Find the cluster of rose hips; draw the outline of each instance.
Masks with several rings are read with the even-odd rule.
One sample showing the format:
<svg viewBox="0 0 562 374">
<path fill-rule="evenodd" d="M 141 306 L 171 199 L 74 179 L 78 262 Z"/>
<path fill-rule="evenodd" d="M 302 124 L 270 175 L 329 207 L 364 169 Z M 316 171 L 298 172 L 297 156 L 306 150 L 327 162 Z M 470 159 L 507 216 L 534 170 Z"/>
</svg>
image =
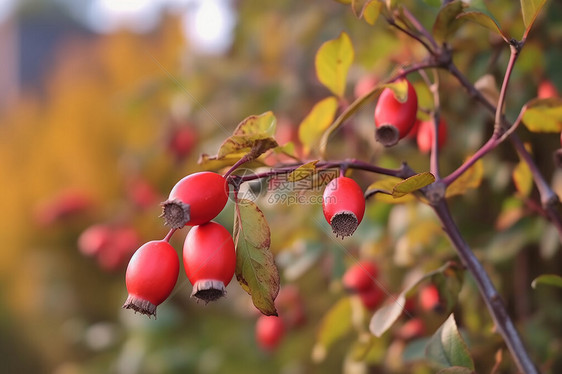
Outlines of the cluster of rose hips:
<svg viewBox="0 0 562 374">
<path fill-rule="evenodd" d="M 357 295 L 360 299 L 364 307 L 369 310 L 374 310 L 380 305 L 386 296 L 383 290 L 377 281 L 379 271 L 377 266 L 374 262 L 363 260 L 365 261 L 360 261 L 351 266 L 345 273 L 342 279 L 343 286 L 347 292 Z"/>
<path fill-rule="evenodd" d="M 371 311 L 379 307 L 383 302 L 387 296 L 381 283 L 378 279 L 378 275 L 379 271 L 376 263 L 370 260 L 363 260 L 357 262 L 347 269 L 342 279 L 342 283 L 345 290 L 349 293 L 358 297 L 365 308 Z M 426 328 L 424 320 L 417 312 L 442 314 L 444 311 L 444 302 L 440 296 L 439 290 L 436 285 L 431 282 L 422 286 L 417 294 L 417 298 L 411 297 L 407 299 L 404 308 L 407 319 L 395 333 L 396 337 L 403 340 L 409 340 L 421 337 L 425 334 Z"/>
<path fill-rule="evenodd" d="M 428 153 L 431 149 L 433 141 L 435 128 L 433 120 L 421 121 L 417 119 L 418 103 L 417 95 L 413 86 L 408 80 L 404 79 L 407 85 L 407 96 L 404 102 L 397 99 L 393 91 L 389 88 L 385 88 L 382 92 L 375 108 L 374 118 L 376 128 L 375 139 L 386 147 L 394 146 L 401 139 L 406 137 L 415 138 L 417 142 L 418 148 L 422 153 Z M 441 115 L 439 122 L 438 131 L 438 145 L 440 149 L 443 146 L 447 137 L 447 124 Z"/>
<path fill-rule="evenodd" d="M 193 286 L 192 296 L 207 302 L 218 299 L 225 294 L 226 288 L 235 273 L 236 257 L 233 239 L 229 231 L 217 222 L 212 221 L 224 208 L 228 199 L 228 185 L 224 176 L 211 172 L 199 172 L 187 176 L 180 180 L 172 189 L 167 200 L 162 204 L 165 223 L 172 228 L 171 233 L 185 226 L 193 226 L 186 236 L 183 248 L 183 262 L 186 275 Z M 147 242 L 136 251 L 129 262 L 126 273 L 127 299 L 123 307 L 151 316 L 156 314 L 156 307 L 169 297 L 176 284 L 179 273 L 179 259 L 175 250 L 169 242 L 170 234 L 165 239 Z"/>
</svg>

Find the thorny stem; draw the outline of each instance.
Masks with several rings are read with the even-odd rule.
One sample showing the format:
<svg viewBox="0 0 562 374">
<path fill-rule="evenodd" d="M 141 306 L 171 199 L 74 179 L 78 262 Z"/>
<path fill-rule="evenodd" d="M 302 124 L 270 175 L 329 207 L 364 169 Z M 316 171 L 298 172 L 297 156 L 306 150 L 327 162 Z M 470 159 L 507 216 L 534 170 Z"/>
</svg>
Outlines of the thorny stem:
<svg viewBox="0 0 562 374">
<path fill-rule="evenodd" d="M 452 217 L 447 204 L 445 200 L 441 200 L 441 202 L 433 207 L 451 241 L 457 250 L 457 252 L 462 261 L 474 278 L 498 330 L 503 337 L 520 371 L 527 374 L 533 374 L 538 373 L 537 369 L 531 360 L 512 321 L 509 316 L 502 300 L 483 267 L 463 238 L 459 230 Z"/>
</svg>

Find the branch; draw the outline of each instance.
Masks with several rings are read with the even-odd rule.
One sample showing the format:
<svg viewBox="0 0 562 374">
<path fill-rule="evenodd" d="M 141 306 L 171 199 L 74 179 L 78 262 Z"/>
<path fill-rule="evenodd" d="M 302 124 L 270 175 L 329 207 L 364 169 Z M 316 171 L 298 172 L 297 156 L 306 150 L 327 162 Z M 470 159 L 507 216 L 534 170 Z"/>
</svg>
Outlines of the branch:
<svg viewBox="0 0 562 374">
<path fill-rule="evenodd" d="M 518 368 L 522 373 L 531 374 L 538 373 L 537 369 L 531 360 L 523 344 L 517 331 L 506 310 L 505 305 L 487 274 L 485 270 L 461 235 L 459 230 L 452 217 L 447 204 L 444 199 L 438 204 L 433 206 L 434 210 L 442 223 L 444 230 L 448 235 L 463 263 L 475 279 L 476 283 L 499 332 L 502 336 Z"/>
<path fill-rule="evenodd" d="M 507 94 L 507 90 L 511 75 L 516 61 L 518 57 L 523 44 L 516 41 L 512 41 L 510 48 L 510 58 L 506 70 L 499 97 L 497 106 L 495 112 L 494 134 L 499 137 L 502 133 L 506 130 L 503 125 L 504 124 L 503 111 Z"/>
</svg>

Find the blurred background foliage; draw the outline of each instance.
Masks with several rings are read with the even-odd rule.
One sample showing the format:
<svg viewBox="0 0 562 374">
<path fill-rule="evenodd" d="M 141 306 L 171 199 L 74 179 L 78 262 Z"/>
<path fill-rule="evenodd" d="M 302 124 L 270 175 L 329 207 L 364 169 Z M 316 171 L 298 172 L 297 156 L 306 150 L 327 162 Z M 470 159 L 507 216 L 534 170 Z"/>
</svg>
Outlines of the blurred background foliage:
<svg viewBox="0 0 562 374">
<path fill-rule="evenodd" d="M 316 102 L 330 94 L 315 78 L 314 57 L 319 45 L 346 30 L 357 53 L 346 94 L 351 102 L 355 84 L 365 77 L 381 81 L 402 65 L 422 59 L 425 53 L 418 45 L 389 29 L 381 18 L 374 27 L 355 18 L 348 7 L 329 0 L 247 1 L 229 2 L 236 19 L 232 44 L 220 53 L 201 53 L 186 36 L 181 13 L 165 12 L 155 28 L 139 34 L 125 28 L 98 35 L 83 27 L 79 7 L 65 7 L 65 2 L 23 2 L 5 23 L 44 25 L 46 31 L 60 23 L 78 25 L 62 33 L 51 50 L 42 75 L 22 88 L 0 111 L 0 178 L 2 182 L 0 226 L 0 355 L 3 373 L 264 373 L 348 373 L 379 372 L 429 373 L 433 370 L 414 355 L 403 355 L 408 343 L 392 332 L 378 339 L 366 336 L 366 324 L 361 322 L 331 346 L 322 361 L 313 352 L 322 319 L 337 301 L 347 297 L 341 287 L 341 274 L 358 258 L 374 258 L 381 268 L 380 282 L 391 295 L 400 292 L 409 276 L 434 270 L 457 257 L 430 211 L 418 202 L 395 205 L 370 200 L 364 221 L 352 239 L 334 240 L 323 220 L 320 204 L 293 205 L 268 203 L 266 197 L 257 201 L 272 228 L 272 247 L 282 274 L 282 286 L 294 284 L 301 293 L 307 318 L 303 324 L 287 333 L 276 352 L 262 352 L 254 340 L 255 313 L 248 297 L 233 280 L 225 299 L 205 307 L 189 299 L 190 285 L 182 275 L 171 298 L 160 307 L 156 321 L 120 309 L 126 295 L 124 272 L 129 255 L 144 241 L 162 238 L 167 232 L 159 218 L 161 202 L 178 179 L 201 168 L 197 162 L 200 153 L 213 154 L 242 118 L 272 110 L 278 119 L 278 141 L 294 140 L 296 127 Z M 547 373 L 561 372 L 562 295 L 554 288 L 529 286 L 537 274 L 562 272 L 560 246 L 554 230 L 532 211 L 538 200 L 534 190 L 526 197 L 516 188 L 510 176 L 519 159 L 507 143 L 486 157 L 481 187 L 451 201 L 453 213 L 467 239 L 484 262 L 535 358 Z M 537 85 L 547 77 L 561 90 L 562 5 L 552 0 L 541 16 L 516 67 L 507 102 L 507 118 L 514 118 L 523 103 L 536 96 Z M 448 75 L 442 74 L 442 111 L 450 126 L 450 137 L 442 156 L 442 172 L 451 172 L 491 134 L 493 120 Z M 420 155 L 412 140 L 384 150 L 373 139 L 372 102 L 357 114 L 328 148 L 330 159 L 357 157 L 384 166 L 397 166 L 405 160 L 417 171 L 428 170 L 428 158 Z M 515 372 L 471 279 L 467 275 L 455 311 L 479 372 L 489 372 L 498 361 L 499 372 Z M 476 24 L 465 24 L 451 41 L 456 63 L 472 82 L 489 73 L 501 82 L 509 51 L 498 39 Z M 532 149 L 538 164 L 560 193 L 562 178 L 553 165 L 551 154 L 560 144 L 558 137 L 519 130 Z M 503 0 L 488 3 L 489 9 L 512 36 L 522 35 L 519 2 Z M 112 247 L 96 257 L 79 247 L 80 234 L 95 224 L 110 228 Z M 402 2 L 430 28 L 438 10 L 421 1 Z M 423 314 L 429 336 L 446 316 Z M 378 177 L 356 171 L 353 176 L 365 188 Z M 232 228 L 232 204 L 217 219 Z M 177 233 L 171 242 L 180 253 L 183 233 Z"/>
</svg>

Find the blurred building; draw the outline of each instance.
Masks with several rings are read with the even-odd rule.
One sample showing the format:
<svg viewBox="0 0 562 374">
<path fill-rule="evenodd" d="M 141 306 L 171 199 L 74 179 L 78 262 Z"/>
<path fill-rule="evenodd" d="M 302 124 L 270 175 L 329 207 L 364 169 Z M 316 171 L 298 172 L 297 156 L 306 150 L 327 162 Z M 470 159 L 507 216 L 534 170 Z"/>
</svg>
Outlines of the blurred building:
<svg viewBox="0 0 562 374">
<path fill-rule="evenodd" d="M 55 61 L 55 56 L 58 46 L 67 38 L 77 36 L 94 36 L 90 31 L 61 12 L 42 16 L 13 14 L 0 23 L 0 112 L 11 106 L 22 93 L 29 90 L 39 94 L 42 90 L 43 78 Z"/>
</svg>

